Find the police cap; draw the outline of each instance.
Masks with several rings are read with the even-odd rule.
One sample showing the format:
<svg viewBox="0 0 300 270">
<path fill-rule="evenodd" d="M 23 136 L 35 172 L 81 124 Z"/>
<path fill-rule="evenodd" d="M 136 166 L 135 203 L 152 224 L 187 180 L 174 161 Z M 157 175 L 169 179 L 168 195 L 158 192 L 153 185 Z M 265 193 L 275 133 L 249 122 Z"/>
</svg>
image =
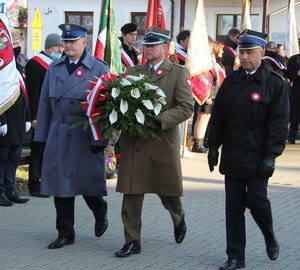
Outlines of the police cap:
<svg viewBox="0 0 300 270">
<path fill-rule="evenodd" d="M 78 40 L 79 39 L 86 36 L 87 30 L 86 28 L 80 25 L 76 24 L 68 23 L 64 23 L 66 24 L 60 24 L 59 27 L 62 31 L 61 40 L 66 41 Z"/>
<path fill-rule="evenodd" d="M 251 30 L 247 29 L 245 29 L 239 36 L 238 47 L 241 51 L 242 50 L 259 48 L 260 47 L 265 48 L 265 47 L 267 43 L 266 39 L 268 35 L 264 33 Z"/>
</svg>

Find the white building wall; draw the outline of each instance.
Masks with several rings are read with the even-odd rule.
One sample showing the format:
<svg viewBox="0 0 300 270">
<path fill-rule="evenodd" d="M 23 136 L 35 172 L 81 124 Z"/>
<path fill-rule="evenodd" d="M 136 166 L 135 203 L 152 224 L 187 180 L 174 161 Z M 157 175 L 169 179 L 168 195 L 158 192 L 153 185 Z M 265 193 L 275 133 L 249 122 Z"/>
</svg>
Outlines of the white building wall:
<svg viewBox="0 0 300 270">
<path fill-rule="evenodd" d="M 45 37 L 51 32 L 60 33 L 58 25 L 65 22 L 65 11 L 85 11 L 94 12 L 93 48 L 97 38 L 100 16 L 100 0 L 28 0 L 28 28 L 27 51 L 28 57 L 32 57 L 33 53 L 31 49 L 32 45 L 32 31 L 31 26 L 34 15 L 35 8 L 39 8 L 43 25 L 42 44 L 44 44 Z M 208 34 L 214 38 L 216 35 L 216 22 L 217 14 L 240 14 L 243 0 L 205 0 L 205 7 L 208 30 Z M 118 30 L 123 25 L 131 20 L 131 12 L 146 12 L 148 0 L 114 0 L 113 3 L 116 16 Z M 276 41 L 285 34 L 287 27 L 287 11 L 282 12 L 282 13 L 272 16 L 270 22 L 270 38 Z M 191 29 L 193 24 L 195 10 L 196 0 L 186 0 L 185 15 L 185 29 Z M 175 14 L 174 21 L 174 38 L 179 33 L 180 15 L 180 0 L 175 0 L 174 5 Z M 167 0 L 162 0 L 162 4 L 164 9 L 167 27 L 170 29 L 171 19 L 171 1 Z M 287 5 L 287 1 L 283 0 L 271 0 L 269 8 L 269 13 L 276 11 Z M 263 12 L 261 0 L 252 0 L 252 13 L 259 14 L 260 18 L 260 24 L 262 24 L 262 18 Z M 296 7 L 298 31 L 300 30 L 300 3 Z M 296 0 L 295 3 L 300 2 Z"/>
</svg>

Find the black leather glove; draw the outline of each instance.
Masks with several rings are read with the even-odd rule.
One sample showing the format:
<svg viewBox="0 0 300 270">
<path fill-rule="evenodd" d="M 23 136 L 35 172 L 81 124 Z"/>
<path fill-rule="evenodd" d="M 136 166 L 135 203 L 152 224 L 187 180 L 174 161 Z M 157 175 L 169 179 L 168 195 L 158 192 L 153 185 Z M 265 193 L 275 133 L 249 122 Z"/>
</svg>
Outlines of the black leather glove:
<svg viewBox="0 0 300 270">
<path fill-rule="evenodd" d="M 275 168 L 275 159 L 270 157 L 265 157 L 259 167 L 259 171 L 262 176 L 264 177 L 268 177 L 268 178 L 272 176 Z"/>
<path fill-rule="evenodd" d="M 90 150 L 94 153 L 96 154 L 104 151 L 105 147 L 106 146 L 91 145 L 90 146 Z"/>
<path fill-rule="evenodd" d="M 214 165 L 215 167 L 218 163 L 218 158 L 219 154 L 218 149 L 214 148 L 209 148 L 208 157 L 208 162 L 209 168 L 211 172 L 214 170 Z"/>
</svg>

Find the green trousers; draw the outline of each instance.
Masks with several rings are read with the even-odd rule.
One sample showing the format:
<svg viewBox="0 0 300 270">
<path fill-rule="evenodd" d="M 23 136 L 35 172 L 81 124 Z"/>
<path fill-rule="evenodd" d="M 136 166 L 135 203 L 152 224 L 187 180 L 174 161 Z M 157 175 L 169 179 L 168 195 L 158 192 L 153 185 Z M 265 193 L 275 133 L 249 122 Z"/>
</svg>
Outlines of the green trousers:
<svg viewBox="0 0 300 270">
<path fill-rule="evenodd" d="M 144 194 L 140 195 L 131 195 L 123 194 L 122 210 L 121 214 L 124 227 L 125 243 L 131 242 L 135 240 L 140 241 L 141 237 L 141 219 L 142 207 L 144 198 Z M 160 197 L 162 203 L 166 210 L 168 210 L 171 216 L 174 226 L 176 226 L 180 223 L 183 213 L 181 201 L 179 197 L 169 197 L 157 195 Z"/>
</svg>

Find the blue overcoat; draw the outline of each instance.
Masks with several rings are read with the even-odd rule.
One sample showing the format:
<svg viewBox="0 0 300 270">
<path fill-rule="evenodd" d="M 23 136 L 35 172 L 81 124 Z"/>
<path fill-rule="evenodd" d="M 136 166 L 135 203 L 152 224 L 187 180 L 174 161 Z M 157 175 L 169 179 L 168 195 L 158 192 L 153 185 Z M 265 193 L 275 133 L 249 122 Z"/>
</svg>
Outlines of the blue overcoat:
<svg viewBox="0 0 300 270">
<path fill-rule="evenodd" d="M 50 65 L 43 84 L 39 106 L 34 141 L 46 142 L 42 170 L 41 193 L 52 196 L 63 197 L 70 197 L 78 195 L 97 196 L 103 196 L 107 195 L 104 160 L 104 156 L 103 152 L 96 154 L 90 151 L 90 147 L 92 139 L 90 132 L 81 125 L 73 125 L 78 121 L 78 117 L 85 115 L 81 108 L 81 102 L 86 100 L 87 95 L 86 90 L 90 88 L 88 81 L 100 77 L 109 70 L 106 64 L 87 53 L 80 66 L 70 75 L 67 70 L 64 57 Z M 104 145 L 106 143 L 101 141 L 99 143 Z"/>
</svg>

